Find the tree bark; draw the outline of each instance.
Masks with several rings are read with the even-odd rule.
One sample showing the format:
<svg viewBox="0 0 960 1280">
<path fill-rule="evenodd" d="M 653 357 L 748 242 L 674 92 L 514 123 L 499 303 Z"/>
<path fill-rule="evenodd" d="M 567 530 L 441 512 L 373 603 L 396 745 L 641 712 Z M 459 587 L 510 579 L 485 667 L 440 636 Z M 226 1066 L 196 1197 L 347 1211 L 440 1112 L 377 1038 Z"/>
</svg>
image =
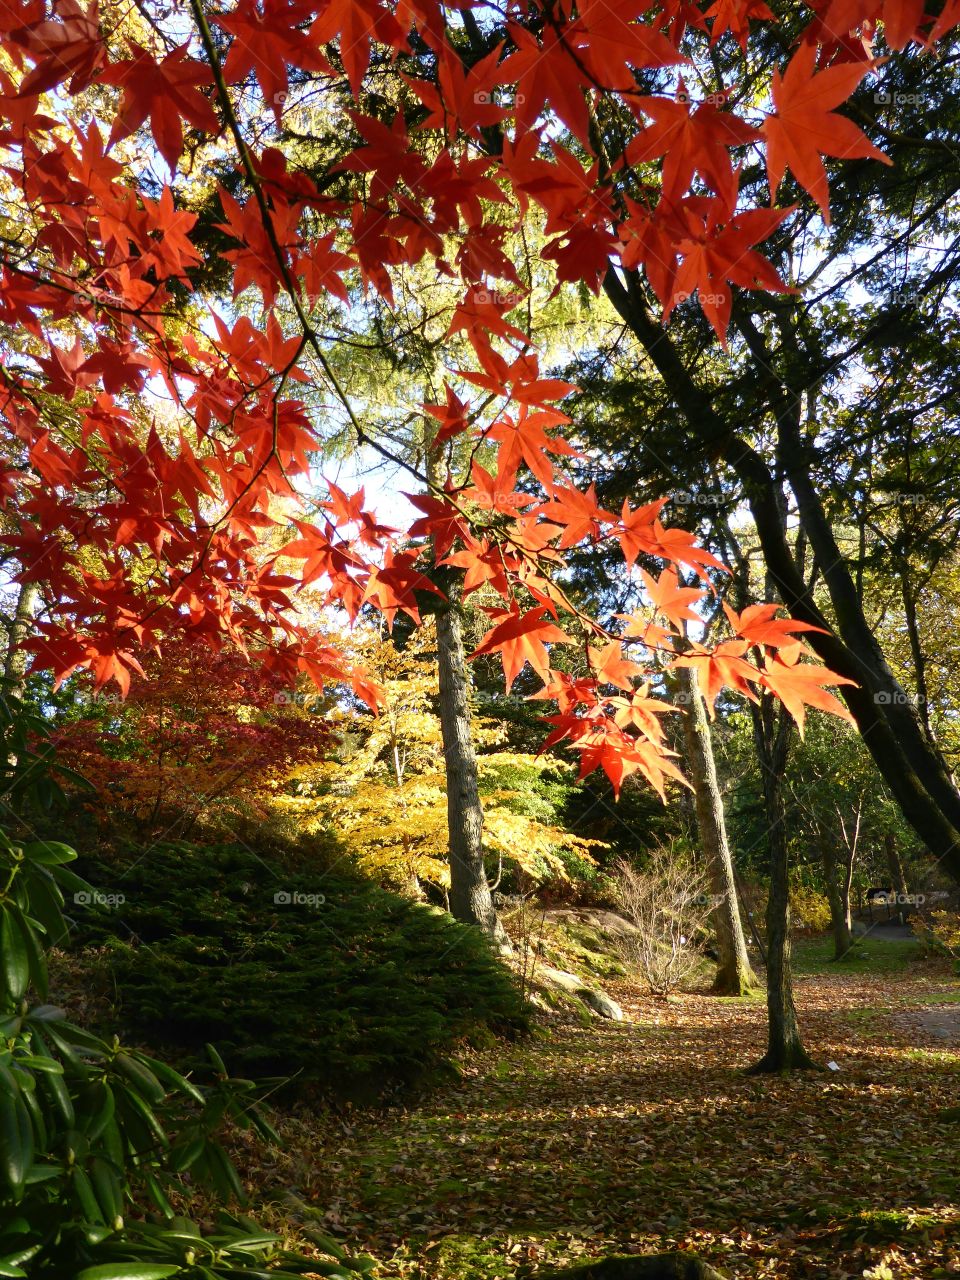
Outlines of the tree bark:
<svg viewBox="0 0 960 1280">
<path fill-rule="evenodd" d="M 479 925 L 493 939 L 503 942 L 505 935 L 494 907 L 486 870 L 482 844 L 483 816 L 479 793 L 476 757 L 472 738 L 469 698 L 469 680 L 462 636 L 462 615 L 456 600 L 451 600 L 438 611 L 436 618 L 438 640 L 439 706 L 446 778 L 450 878 L 450 909 L 456 920 Z"/>
<path fill-rule="evenodd" d="M 905 817 L 935 858 L 960 883 L 960 796 L 938 752 L 928 740 L 915 708 L 889 667 L 869 625 L 847 562 L 839 549 L 810 473 L 809 462 L 788 404 L 796 394 L 787 387 L 773 386 L 781 432 L 779 460 L 797 502 L 800 520 L 816 557 L 836 617 L 837 633 L 833 632 L 794 562 L 781 514 L 778 482 L 766 460 L 727 419 L 695 381 L 667 333 L 650 315 L 635 272 L 618 273 L 611 268 L 604 281 L 606 295 L 643 347 L 688 424 L 690 447 L 707 460 L 722 458 L 741 481 L 756 527 L 767 570 L 783 603 L 794 617 L 825 630 L 808 634 L 808 642 L 827 666 L 858 684 L 841 690 L 869 750 Z M 737 323 L 762 367 L 772 371 L 776 364 L 759 333 L 741 316 Z"/>
<path fill-rule="evenodd" d="M 39 595 L 38 585 L 34 583 L 23 583 L 20 588 L 13 617 L 8 627 L 8 639 L 4 662 L 3 673 L 5 686 L 4 693 L 22 699 L 29 654 L 21 646 L 28 635 L 32 625 Z"/>
<path fill-rule="evenodd" d="M 821 855 L 824 871 L 826 891 L 830 908 L 832 930 L 834 941 L 834 959 L 840 961 L 848 954 L 853 944 L 852 921 L 850 916 L 848 867 L 852 868 L 852 857 L 844 863 L 844 876 L 842 881 L 838 879 L 838 861 L 828 837 L 821 842 Z"/>
<path fill-rule="evenodd" d="M 452 915 L 461 922 L 479 925 L 502 949 L 511 945 L 494 906 L 483 853 L 483 813 L 480 799 L 476 755 L 472 736 L 469 674 L 463 639 L 463 617 L 459 595 L 460 581 L 454 577 L 447 587 L 447 598 L 436 610 L 438 646 L 439 710 L 445 770 L 450 878 L 449 904 Z M 433 447 L 432 424 L 424 422 L 426 474 L 435 493 L 443 488 L 437 451 Z"/>
<path fill-rule="evenodd" d="M 738 996 L 746 994 L 759 985 L 751 967 L 739 910 L 731 852 L 727 837 L 722 799 L 718 784 L 709 723 L 695 668 L 677 668 L 678 681 L 683 697 L 683 729 L 687 764 L 694 790 L 698 830 L 715 904 L 712 913 L 719 957 L 714 990 L 716 994 Z"/>
<path fill-rule="evenodd" d="M 896 844 L 896 840 L 892 833 L 888 832 L 884 838 L 885 851 L 893 889 L 898 898 L 897 907 L 898 918 L 903 922 L 909 910 L 909 906 L 906 901 L 909 892 L 904 869 Z"/>
<path fill-rule="evenodd" d="M 768 1044 L 765 1056 L 749 1070 L 752 1075 L 812 1068 L 816 1066 L 803 1047 L 793 995 L 791 958 L 789 888 L 789 863 L 783 790 L 783 779 L 789 747 L 790 723 L 782 709 L 777 718 L 769 695 L 764 695 L 760 708 L 752 706 L 755 742 L 762 772 L 770 858 L 770 884 L 766 915 Z"/>
</svg>

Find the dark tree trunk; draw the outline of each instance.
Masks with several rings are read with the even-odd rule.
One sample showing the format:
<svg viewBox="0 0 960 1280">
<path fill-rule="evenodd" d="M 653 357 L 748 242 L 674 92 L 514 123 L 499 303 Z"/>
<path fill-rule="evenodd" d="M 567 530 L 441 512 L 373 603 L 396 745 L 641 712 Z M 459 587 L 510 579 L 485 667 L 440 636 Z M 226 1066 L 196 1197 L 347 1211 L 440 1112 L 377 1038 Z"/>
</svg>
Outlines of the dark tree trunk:
<svg viewBox="0 0 960 1280">
<path fill-rule="evenodd" d="M 715 901 L 712 916 L 717 939 L 718 967 L 714 990 L 717 994 L 739 996 L 756 989 L 758 983 L 751 967 L 740 915 L 731 854 L 727 837 L 722 799 L 718 784 L 709 723 L 695 668 L 677 668 L 678 681 L 683 697 L 683 726 L 686 760 L 694 790 L 699 838 L 706 862 L 711 890 Z"/>
<path fill-rule="evenodd" d="M 826 890 L 831 914 L 831 924 L 834 940 L 834 960 L 841 960 L 848 954 L 853 944 L 852 924 L 850 909 L 848 867 L 852 872 L 852 859 L 849 855 L 840 867 L 828 836 L 821 843 L 821 852 Z M 838 873 L 841 869 L 843 873 L 842 878 Z"/>
<path fill-rule="evenodd" d="M 909 909 L 907 902 L 909 892 L 902 861 L 893 834 L 888 832 L 884 838 L 885 852 L 893 888 L 898 898 L 897 913 L 900 920 L 904 920 Z"/>
<path fill-rule="evenodd" d="M 752 706 L 755 742 L 762 772 L 770 858 L 770 884 L 766 916 L 767 962 L 768 1048 L 762 1060 L 750 1069 L 752 1074 L 782 1072 L 816 1067 L 803 1047 L 793 995 L 791 960 L 789 887 L 789 863 L 783 781 L 789 747 L 791 723 L 782 709 L 777 717 L 770 697 L 764 694 L 760 708 Z"/>
<path fill-rule="evenodd" d="M 637 275 L 627 271 L 621 276 L 611 269 L 603 282 L 609 299 L 643 346 L 687 422 L 690 448 L 706 461 L 723 458 L 742 483 L 755 523 L 766 567 L 780 597 L 793 616 L 825 629 L 809 633 L 808 642 L 824 663 L 838 673 L 857 682 L 857 687 L 843 686 L 843 694 L 871 755 L 907 820 L 939 863 L 960 883 L 960 795 L 939 752 L 928 739 L 915 707 L 893 674 L 867 620 L 849 565 L 840 551 L 814 482 L 793 408 L 797 393 L 775 381 L 775 361 L 749 317 L 738 313 L 735 320 L 769 382 L 780 432 L 777 459 L 796 499 L 801 525 L 811 544 L 836 617 L 837 633 L 832 632 L 794 560 L 782 519 L 780 485 L 767 462 L 698 385 L 666 332 L 649 313 Z"/>
</svg>

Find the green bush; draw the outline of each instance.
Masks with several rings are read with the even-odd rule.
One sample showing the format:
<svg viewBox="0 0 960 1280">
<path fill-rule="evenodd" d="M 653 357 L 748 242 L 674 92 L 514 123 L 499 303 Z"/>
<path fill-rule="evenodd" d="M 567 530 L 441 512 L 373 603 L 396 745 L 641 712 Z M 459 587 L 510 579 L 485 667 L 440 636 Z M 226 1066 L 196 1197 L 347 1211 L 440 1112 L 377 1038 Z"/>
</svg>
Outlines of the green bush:
<svg viewBox="0 0 960 1280">
<path fill-rule="evenodd" d="M 178 842 L 154 847 L 144 856 L 97 863 L 86 868 L 107 902 L 122 897 L 112 911 L 84 911 L 79 936 L 98 951 L 116 981 L 122 1024 L 150 1044 L 180 1048 L 188 1060 L 208 1040 L 216 1043 L 230 1070 L 258 1078 L 279 1077 L 341 1096 L 367 1099 L 448 1071 L 457 1042 L 520 1032 L 527 1021 L 515 981 L 478 930 L 456 923 L 447 914 L 345 876 L 312 872 L 289 873 L 237 845 L 204 847 Z"/>
<path fill-rule="evenodd" d="M 66 866 L 77 856 L 64 844 L 47 840 L 16 843 L 0 831 L 0 1277 L 40 1280 L 249 1280 L 266 1275 L 295 1277 L 307 1271 L 342 1277 L 371 1270 L 372 1259 L 350 1258 L 331 1242 L 319 1242 L 328 1258 L 319 1260 L 292 1253 L 248 1219 L 221 1212 L 218 1229 L 204 1233 L 192 1221 L 175 1213 L 170 1198 L 185 1191 L 184 1175 L 213 1189 L 223 1202 L 244 1202 L 239 1176 L 217 1136 L 227 1121 L 271 1139 L 274 1132 L 254 1104 L 252 1082 L 229 1079 L 215 1050 L 207 1049 L 217 1077 L 212 1087 L 202 1088 L 163 1062 L 73 1024 L 52 1003 L 31 1004 L 30 995 L 48 1000 L 47 949 L 65 938 L 64 897 L 89 898 L 92 890 Z M 145 1208 L 153 1209 L 154 1222 L 141 1220 Z"/>
</svg>

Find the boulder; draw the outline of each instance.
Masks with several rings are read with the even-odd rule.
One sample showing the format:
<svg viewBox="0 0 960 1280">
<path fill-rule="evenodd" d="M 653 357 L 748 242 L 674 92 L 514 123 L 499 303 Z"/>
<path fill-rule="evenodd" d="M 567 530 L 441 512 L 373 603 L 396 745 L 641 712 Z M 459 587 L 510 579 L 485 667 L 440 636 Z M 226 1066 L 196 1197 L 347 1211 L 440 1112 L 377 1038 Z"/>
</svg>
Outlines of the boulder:
<svg viewBox="0 0 960 1280">
<path fill-rule="evenodd" d="M 575 993 L 592 1011 L 602 1017 L 617 1021 L 624 1021 L 623 1011 L 619 1004 L 604 992 L 587 987 L 583 987 Z"/>
<path fill-rule="evenodd" d="M 612 910 L 588 908 L 561 908 L 549 910 L 545 914 L 545 920 L 549 922 L 587 926 L 614 938 L 631 936 L 639 931 L 637 926 L 625 917 Z"/>
<path fill-rule="evenodd" d="M 594 1013 L 598 1016 L 618 1021 L 624 1021 L 624 1014 L 617 1002 L 603 992 L 587 986 L 578 975 L 542 964 L 535 970 L 534 979 L 542 984 L 558 988 L 577 997 Z"/>
<path fill-rule="evenodd" d="M 644 1255 L 614 1255 L 556 1270 L 538 1270 L 532 1280 L 724 1280 L 722 1275 L 696 1255 L 681 1252 Z"/>
<path fill-rule="evenodd" d="M 573 994 L 577 994 L 586 985 L 578 975 L 546 965 L 538 965 L 534 974 L 535 979 Z"/>
</svg>

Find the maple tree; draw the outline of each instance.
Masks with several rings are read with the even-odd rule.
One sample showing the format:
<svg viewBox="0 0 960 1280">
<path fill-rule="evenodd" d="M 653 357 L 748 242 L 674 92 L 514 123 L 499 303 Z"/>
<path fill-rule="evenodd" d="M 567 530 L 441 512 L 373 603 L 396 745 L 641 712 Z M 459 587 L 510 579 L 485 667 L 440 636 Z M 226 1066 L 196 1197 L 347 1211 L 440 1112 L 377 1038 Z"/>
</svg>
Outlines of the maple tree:
<svg viewBox="0 0 960 1280">
<path fill-rule="evenodd" d="M 6 218 L 17 230 L 2 247 L 3 413 L 9 436 L 1 476 L 8 527 L 2 538 L 21 580 L 41 583 L 44 602 L 25 647 L 60 680 L 81 669 L 126 693 L 149 654 L 179 635 L 246 653 L 277 681 L 345 682 L 373 705 L 378 688 L 298 608 L 305 585 L 352 620 L 366 607 L 419 622 L 437 564 L 463 569 L 465 597 L 482 584 L 502 598 L 477 652 L 501 654 L 508 686 L 528 662 L 558 706 L 547 742 L 569 742 L 586 772 L 601 767 L 615 785 L 637 772 L 658 788 L 677 778 L 650 693 L 633 685 L 654 652 L 670 656 L 677 630 L 666 588 L 675 569 L 722 570 L 688 533 L 663 526 L 658 505 L 609 512 L 559 469 L 574 447 L 559 435 L 568 385 L 543 373 L 523 311 L 529 285 L 502 249 L 507 229 L 535 211 L 546 239 L 540 257 L 555 279 L 598 290 L 612 263 L 642 267 L 666 317 L 693 290 L 722 343 L 734 290 L 783 287 L 759 248 L 787 211 L 740 207 L 737 184 L 747 149 L 765 150 L 773 198 L 786 168 L 829 218 L 822 157 L 875 155 L 861 131 L 835 110 L 874 65 L 868 44 L 835 34 L 884 23 L 900 42 L 928 46 L 953 26 L 953 11 L 906 16 L 898 0 L 823 4 L 771 80 L 769 106 L 749 119 L 723 103 L 676 113 L 669 94 L 639 92 L 651 75 L 662 89 L 703 39 L 704 20 L 687 9 L 518 4 L 487 49 L 480 6 L 340 0 L 237 4 L 223 11 L 192 0 L 188 14 L 86 9 L 76 0 L 25 0 L 5 8 L 2 125 Z M 324 419 L 307 396 L 305 360 L 317 363 L 326 392 L 361 444 L 370 445 L 362 408 L 345 392 L 313 314 L 317 306 L 362 308 L 365 292 L 393 304 L 396 276 L 425 263 L 463 290 L 448 323 L 461 367 L 449 369 L 446 407 L 419 406 L 442 424 L 432 449 L 444 479 L 404 463 L 428 498 L 406 531 L 385 528 L 360 493 L 318 492 L 311 459 L 323 443 Z M 769 614 L 739 617 L 723 650 L 696 654 L 707 688 L 729 681 L 749 697 L 771 689 L 801 722 L 805 705 L 846 714 L 823 686 L 840 683 L 792 633 L 772 632 Z M 650 600 L 667 625 L 632 618 L 624 635 L 573 608 L 561 585 L 564 552 L 610 543 L 664 564 Z M 271 143 L 291 87 L 320 94 L 341 142 L 320 183 Z M 210 232 L 189 206 L 185 175 L 205 155 L 231 174 L 218 193 L 230 298 L 205 289 L 201 270 Z M 716 5 L 709 13 L 713 43 L 728 31 L 749 48 L 750 22 L 773 24 L 763 6 Z M 581 645 L 590 674 L 573 682 L 551 668 L 551 646 Z M 233 304 L 250 292 L 265 313 L 257 325 Z M 456 468 L 453 442 L 471 445 L 465 474 Z M 498 450 L 492 470 L 473 456 L 478 447 Z"/>
<path fill-rule="evenodd" d="M 320 757 L 331 740 L 331 722 L 274 678 L 265 677 L 245 655 L 230 647 L 211 653 L 208 646 L 189 636 L 170 639 L 160 652 L 145 656 L 144 676 L 133 674 L 127 699 L 105 694 L 90 697 L 89 680 L 76 691 L 76 702 L 62 718 L 52 739 L 59 758 L 93 785 L 96 794 L 86 805 L 109 823 L 122 816 L 143 832 L 161 825 L 167 834 L 187 835 L 199 820 L 215 826 L 218 808 L 239 803 L 260 809 L 292 767 Z"/>
</svg>

